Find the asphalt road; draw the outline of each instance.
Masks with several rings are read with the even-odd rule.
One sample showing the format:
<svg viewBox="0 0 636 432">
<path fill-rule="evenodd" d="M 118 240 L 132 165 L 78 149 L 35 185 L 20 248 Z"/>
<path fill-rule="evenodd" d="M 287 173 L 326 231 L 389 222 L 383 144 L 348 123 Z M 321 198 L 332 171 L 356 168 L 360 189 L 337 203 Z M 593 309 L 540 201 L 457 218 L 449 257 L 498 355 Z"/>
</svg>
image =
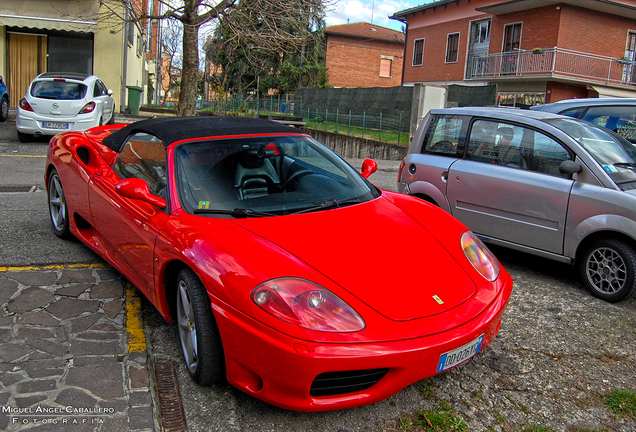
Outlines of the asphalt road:
<svg viewBox="0 0 636 432">
<path fill-rule="evenodd" d="M 456 415 L 468 424 L 468 431 L 519 431 L 525 428 L 542 426 L 551 431 L 636 431 L 636 419 L 617 417 L 606 407 L 603 396 L 613 389 L 636 391 L 636 300 L 610 305 L 584 292 L 572 267 L 501 249 L 493 251 L 515 279 L 515 287 L 498 336 L 492 345 L 467 363 L 421 383 L 414 384 L 386 400 L 367 407 L 316 414 L 294 413 L 269 406 L 229 386 L 202 388 L 192 384 L 181 361 L 175 327 L 166 325 L 146 301 L 144 308 L 144 318 L 152 360 L 177 360 L 179 383 L 190 431 L 398 431 L 400 419 L 407 423 L 419 409 L 431 410 L 446 404 L 452 407 Z M 30 186 L 29 192 L 0 192 L 0 266 L 13 265 L 17 266 L 98 262 L 102 260 L 77 241 L 61 241 L 54 236 L 49 225 L 43 174 L 47 140 L 23 144 L 17 141 L 13 115 L 7 123 L 0 123 L 0 186 Z M 379 187 L 394 190 L 399 162 L 380 161 L 380 170 L 370 178 Z M 396 239 L 396 252 L 404 253 L 405 265 L 415 265 L 410 252 L 417 255 L 417 249 L 400 248 L 403 239 Z M 348 161 L 359 170 L 362 161 Z"/>
<path fill-rule="evenodd" d="M 93 252 L 78 241 L 63 242 L 53 235 L 48 218 L 47 199 L 45 189 L 44 170 L 48 139 L 42 138 L 25 144 L 18 142 L 15 126 L 15 112 L 11 110 L 8 122 L 0 123 L 0 186 L 5 187 L 15 186 L 29 188 L 30 192 L 22 193 L 0 193 L 0 265 L 7 266 L 39 265 L 82 262 L 87 263 L 103 262 Z"/>
</svg>

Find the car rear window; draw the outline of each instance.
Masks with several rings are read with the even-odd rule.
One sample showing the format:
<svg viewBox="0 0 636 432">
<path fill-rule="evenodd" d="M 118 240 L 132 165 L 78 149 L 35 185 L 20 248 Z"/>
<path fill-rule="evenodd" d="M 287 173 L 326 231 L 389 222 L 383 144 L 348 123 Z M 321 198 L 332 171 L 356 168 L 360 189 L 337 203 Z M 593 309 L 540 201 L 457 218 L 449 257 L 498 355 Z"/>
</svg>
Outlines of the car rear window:
<svg viewBox="0 0 636 432">
<path fill-rule="evenodd" d="M 55 80 L 56 81 L 38 81 L 34 83 L 31 90 L 31 94 L 33 97 L 58 100 L 78 100 L 84 98 L 87 90 L 87 86 L 81 83 Z"/>
</svg>

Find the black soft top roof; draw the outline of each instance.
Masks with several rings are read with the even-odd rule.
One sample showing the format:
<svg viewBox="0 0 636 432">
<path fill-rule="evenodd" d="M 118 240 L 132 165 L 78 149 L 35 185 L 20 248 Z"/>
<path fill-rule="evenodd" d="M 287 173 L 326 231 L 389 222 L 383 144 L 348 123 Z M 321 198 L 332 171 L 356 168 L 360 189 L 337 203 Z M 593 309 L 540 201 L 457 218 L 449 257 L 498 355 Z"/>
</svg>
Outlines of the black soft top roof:
<svg viewBox="0 0 636 432">
<path fill-rule="evenodd" d="M 269 120 L 257 119 L 245 117 L 221 116 L 202 116 L 198 117 L 181 117 L 159 118 L 144 120 L 130 124 L 120 129 L 103 139 L 103 144 L 115 151 L 120 151 L 127 137 L 134 133 L 147 133 L 159 137 L 166 147 L 177 141 L 198 138 L 238 135 L 303 133 L 299 129 Z"/>
</svg>

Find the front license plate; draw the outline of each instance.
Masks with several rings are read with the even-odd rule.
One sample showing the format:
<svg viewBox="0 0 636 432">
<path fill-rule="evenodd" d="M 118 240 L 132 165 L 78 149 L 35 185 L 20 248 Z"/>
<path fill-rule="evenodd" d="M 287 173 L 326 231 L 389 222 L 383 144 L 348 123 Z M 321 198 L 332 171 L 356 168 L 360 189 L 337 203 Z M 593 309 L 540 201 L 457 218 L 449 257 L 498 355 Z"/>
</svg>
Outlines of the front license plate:
<svg viewBox="0 0 636 432">
<path fill-rule="evenodd" d="M 42 126 L 45 128 L 60 129 L 66 129 L 70 128 L 68 123 L 56 122 L 43 122 Z"/>
<path fill-rule="evenodd" d="M 467 360 L 475 355 L 480 350 L 483 342 L 484 336 L 483 334 L 476 339 L 461 347 L 441 355 L 438 363 L 437 372 L 442 372 Z"/>
</svg>

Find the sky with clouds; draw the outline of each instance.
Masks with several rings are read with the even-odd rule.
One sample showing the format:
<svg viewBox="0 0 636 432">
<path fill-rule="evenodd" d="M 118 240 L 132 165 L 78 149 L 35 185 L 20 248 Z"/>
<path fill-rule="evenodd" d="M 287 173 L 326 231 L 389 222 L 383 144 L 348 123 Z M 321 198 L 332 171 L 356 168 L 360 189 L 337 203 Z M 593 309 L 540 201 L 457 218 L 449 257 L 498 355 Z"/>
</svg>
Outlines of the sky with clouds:
<svg viewBox="0 0 636 432">
<path fill-rule="evenodd" d="M 329 7 L 326 18 L 326 26 L 351 23 L 366 22 L 396 30 L 401 30 L 403 25 L 400 21 L 387 18 L 397 12 L 431 2 L 434 0 L 334 0 L 335 3 Z"/>
</svg>

